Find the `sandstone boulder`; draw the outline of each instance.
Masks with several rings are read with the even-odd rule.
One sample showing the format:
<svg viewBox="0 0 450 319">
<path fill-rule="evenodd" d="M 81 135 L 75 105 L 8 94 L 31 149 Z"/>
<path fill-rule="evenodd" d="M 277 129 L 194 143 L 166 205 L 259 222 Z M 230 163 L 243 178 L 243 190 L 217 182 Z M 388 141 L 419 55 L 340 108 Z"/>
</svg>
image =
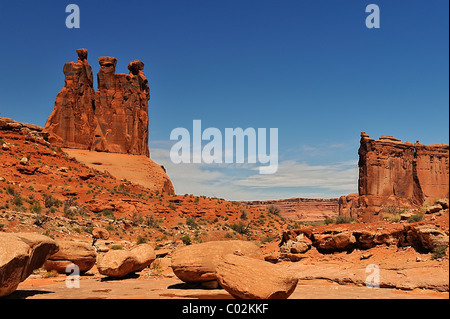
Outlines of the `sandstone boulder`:
<svg viewBox="0 0 450 319">
<path fill-rule="evenodd" d="M 97 257 L 97 266 L 99 273 L 106 276 L 120 278 L 132 273 L 141 271 L 147 267 L 157 258 L 154 250 L 149 244 L 141 244 L 129 250 L 111 250 L 104 254 Z"/>
<path fill-rule="evenodd" d="M 218 281 L 222 288 L 223 288 L 235 298 L 242 299 L 287 299 L 294 291 L 298 282 L 297 278 L 287 270 L 284 266 L 272 264 L 272 263 L 243 256 L 239 256 L 232 254 L 228 254 L 222 258 L 222 261 L 218 264 L 216 272 Z"/>
<path fill-rule="evenodd" d="M 15 291 L 19 283 L 26 279 L 30 275 L 34 269 L 40 268 L 44 263 L 48 256 L 54 253 L 58 250 L 58 246 L 56 242 L 49 237 L 32 233 L 0 233 L 0 297 L 7 295 Z"/>
<path fill-rule="evenodd" d="M 314 234 L 315 245 L 318 250 L 332 251 L 351 250 L 356 242 L 356 239 L 352 232 L 346 231 L 333 231 L 329 232 L 325 232 L 318 234 Z"/>
<path fill-rule="evenodd" d="M 86 242 L 78 241 L 57 241 L 59 248 L 58 252 L 50 256 L 46 262 L 45 261 L 44 267 L 49 271 L 55 270 L 59 273 L 66 273 L 66 267 L 72 264 L 78 265 L 80 272 L 85 272 L 91 269 L 94 265 L 96 261 L 96 254 L 95 250 L 93 246 Z"/>
<path fill-rule="evenodd" d="M 99 227 L 95 227 L 92 232 L 92 235 L 94 239 L 99 239 L 108 240 L 110 236 L 109 232 L 105 228 Z"/>
<path fill-rule="evenodd" d="M 442 210 L 443 208 L 442 206 L 438 204 L 439 205 L 434 205 L 427 207 L 426 212 L 426 214 L 433 214 L 438 212 Z"/>
<path fill-rule="evenodd" d="M 404 228 L 407 232 L 407 240 L 411 245 L 416 246 L 420 249 L 430 251 L 440 246 L 449 246 L 449 236 L 443 231 L 432 225 L 420 225 L 416 226 L 408 226 Z"/>
<path fill-rule="evenodd" d="M 223 256 L 237 252 L 245 256 L 260 259 L 264 259 L 258 246 L 251 242 L 236 240 L 231 241 L 214 241 L 191 245 L 176 249 L 172 255 L 172 270 L 178 278 L 185 282 L 195 282 L 199 283 L 216 280 L 216 268 Z"/>
</svg>

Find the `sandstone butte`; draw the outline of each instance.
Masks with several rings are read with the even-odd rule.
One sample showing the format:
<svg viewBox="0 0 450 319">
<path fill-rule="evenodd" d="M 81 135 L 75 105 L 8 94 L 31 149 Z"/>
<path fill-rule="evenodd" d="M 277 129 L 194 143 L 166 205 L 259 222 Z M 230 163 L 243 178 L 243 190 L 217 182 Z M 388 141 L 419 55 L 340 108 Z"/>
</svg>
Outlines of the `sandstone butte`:
<svg viewBox="0 0 450 319">
<path fill-rule="evenodd" d="M 366 133 L 362 131 L 359 152 L 359 170 L 358 193 L 342 196 L 339 200 L 339 215 L 358 218 L 364 221 L 376 221 L 383 217 L 381 213 L 390 208 L 418 208 L 425 204 L 430 204 L 439 199 L 449 197 L 449 145 L 439 144 L 424 145 L 418 142 L 414 144 L 402 141 L 391 136 L 383 136 L 378 140 L 371 139 Z"/>
<path fill-rule="evenodd" d="M 149 134 L 148 100 L 150 99 L 150 91 L 148 81 L 143 73 L 144 63 L 138 60 L 134 60 L 128 64 L 129 74 L 115 73 L 117 59 L 113 57 L 99 57 L 100 69 L 97 74 L 98 84 L 98 90 L 94 92 L 92 69 L 87 61 L 88 53 L 86 49 L 77 49 L 78 61 L 65 63 L 63 70 L 65 77 L 65 85 L 57 95 L 54 108 L 45 125 L 44 132 L 48 133 L 48 141 L 54 146 L 63 148 L 69 154 L 88 166 L 98 169 L 104 168 L 117 178 L 133 181 L 151 189 L 170 194 L 174 194 L 174 188 L 164 168 L 151 160 L 148 144 Z M 126 173 L 123 172 L 123 163 L 128 163 Z M 135 168 L 133 172 L 129 172 L 131 167 Z M 136 155 L 129 158 L 125 155 Z"/>
</svg>

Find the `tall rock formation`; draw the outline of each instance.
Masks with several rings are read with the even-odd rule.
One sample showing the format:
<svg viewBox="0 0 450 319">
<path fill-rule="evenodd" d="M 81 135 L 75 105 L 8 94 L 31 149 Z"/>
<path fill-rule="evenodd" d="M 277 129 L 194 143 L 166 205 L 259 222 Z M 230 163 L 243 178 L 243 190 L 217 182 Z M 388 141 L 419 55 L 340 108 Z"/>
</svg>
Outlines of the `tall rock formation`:
<svg viewBox="0 0 450 319">
<path fill-rule="evenodd" d="M 148 82 L 143 72 L 144 65 L 143 62 L 136 60 L 129 63 L 128 67 L 130 74 L 115 74 L 115 70 L 117 59 L 112 57 L 99 57 L 99 63 L 101 67 L 97 75 L 98 79 L 98 88 L 95 98 L 95 113 L 98 123 L 93 142 L 93 149 L 97 151 L 103 151 L 116 153 L 135 154 L 149 156 L 148 139 L 148 100 L 150 99 Z"/>
<path fill-rule="evenodd" d="M 101 67 L 97 75 L 98 83 L 98 90 L 94 93 L 92 69 L 87 62 L 87 49 L 78 49 L 77 53 L 79 57 L 79 61 L 66 63 L 63 70 L 65 75 L 65 86 L 57 96 L 54 109 L 45 126 L 45 130 L 50 133 L 50 142 L 57 146 L 79 149 L 86 149 L 107 152 L 141 155 L 149 157 L 148 138 L 148 101 L 150 97 L 148 82 L 143 72 L 144 63 L 137 60 L 130 62 L 128 66 L 129 74 L 115 74 L 117 59 L 113 57 L 99 57 L 99 63 Z"/>
<path fill-rule="evenodd" d="M 136 59 L 128 64 L 129 74 L 115 73 L 117 59 L 113 57 L 99 57 L 100 70 L 97 74 L 98 86 L 97 92 L 94 91 L 92 70 L 87 61 L 87 49 L 78 49 L 77 53 L 79 57 L 78 61 L 66 63 L 63 70 L 65 75 L 65 86 L 57 95 L 54 109 L 47 121 L 43 134 L 48 134 L 48 139 L 53 145 L 82 152 L 86 150 L 93 151 L 76 157 L 88 164 L 102 165 L 102 162 L 109 162 L 110 173 L 118 178 L 126 178 L 152 190 L 170 194 L 174 194 L 174 188 L 164 168 L 151 160 L 148 146 L 149 132 L 148 102 L 150 95 L 149 84 L 143 72 L 144 63 Z M 124 158 L 124 154 L 141 155 L 131 158 Z M 119 154 L 100 154 L 94 151 Z"/>
<path fill-rule="evenodd" d="M 94 116 L 94 108 L 95 92 L 93 86 L 93 78 L 92 69 L 87 61 L 87 49 L 77 49 L 78 58 L 78 62 L 69 62 L 64 65 L 63 71 L 65 75 L 65 84 L 62 90 L 58 94 L 56 98 L 54 109 L 47 121 L 44 130 L 50 133 L 49 141 L 54 144 L 63 147 L 85 149 L 91 148 L 92 144 L 92 137 L 96 124 Z"/>
<path fill-rule="evenodd" d="M 415 168 L 415 172 L 417 179 L 418 185 L 422 193 L 424 201 L 428 201 L 440 198 L 449 198 L 449 145 L 443 144 L 424 145 L 418 142 L 417 141 L 414 145 L 416 153 L 415 154 L 416 163 Z"/>
<path fill-rule="evenodd" d="M 362 131 L 359 152 L 359 170 L 358 193 L 339 198 L 339 214 L 360 218 L 365 221 L 376 220 L 382 218 L 382 212 L 391 207 L 418 207 L 439 198 L 449 198 L 449 146 L 444 144 L 423 145 L 418 142 L 414 144 L 402 141 L 391 136 L 383 136 L 378 140 L 371 139 L 366 133 Z"/>
</svg>

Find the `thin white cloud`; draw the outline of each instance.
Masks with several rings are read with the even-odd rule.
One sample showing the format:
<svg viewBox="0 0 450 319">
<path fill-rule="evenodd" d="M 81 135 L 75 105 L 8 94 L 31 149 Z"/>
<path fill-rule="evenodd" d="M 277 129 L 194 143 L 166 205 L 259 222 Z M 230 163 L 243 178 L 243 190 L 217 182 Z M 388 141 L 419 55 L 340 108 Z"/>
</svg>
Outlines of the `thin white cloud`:
<svg viewBox="0 0 450 319">
<path fill-rule="evenodd" d="M 356 161 L 348 161 L 330 165 L 314 165 L 307 163 L 302 163 L 292 160 L 280 161 L 277 173 L 270 175 L 259 175 L 259 164 L 175 164 L 171 162 L 169 152 L 161 143 L 162 148 L 151 148 L 151 156 L 154 161 L 165 166 L 166 170 L 174 185 L 177 194 L 189 194 L 213 196 L 230 200 L 259 200 L 278 199 L 294 197 L 323 198 L 337 197 L 357 191 L 358 170 Z"/>
<path fill-rule="evenodd" d="M 243 186 L 258 188 L 305 187 L 316 188 L 321 188 L 325 190 L 330 190 L 334 191 L 339 190 L 345 191 L 350 189 L 354 189 L 357 182 L 357 173 L 358 175 L 357 163 L 353 161 L 341 163 L 333 165 L 313 165 L 306 163 L 300 163 L 292 160 L 280 162 L 277 173 L 272 175 L 263 175 L 255 174 L 246 179 L 240 180 L 237 184 Z"/>
</svg>

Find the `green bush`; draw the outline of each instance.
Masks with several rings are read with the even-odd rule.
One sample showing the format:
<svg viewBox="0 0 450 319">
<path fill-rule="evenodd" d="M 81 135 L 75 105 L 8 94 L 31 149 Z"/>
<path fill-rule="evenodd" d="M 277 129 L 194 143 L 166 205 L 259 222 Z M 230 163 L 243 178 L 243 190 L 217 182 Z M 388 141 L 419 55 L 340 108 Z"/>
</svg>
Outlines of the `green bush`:
<svg viewBox="0 0 450 319">
<path fill-rule="evenodd" d="M 241 209 L 241 213 L 240 218 L 243 220 L 247 220 L 248 218 L 248 214 L 246 210 L 247 209 Z"/>
<path fill-rule="evenodd" d="M 189 236 L 190 235 L 184 235 L 181 239 L 184 244 L 187 245 L 191 245 L 191 240 Z"/>
<path fill-rule="evenodd" d="M 23 199 L 19 194 L 15 194 L 13 199 L 12 202 L 15 206 L 19 207 L 23 205 Z"/>
<path fill-rule="evenodd" d="M 281 211 L 280 207 L 279 207 L 275 205 L 270 205 L 267 207 L 267 211 L 269 214 L 278 215 L 279 215 Z"/>
<path fill-rule="evenodd" d="M 186 225 L 187 225 L 193 228 L 197 228 L 199 227 L 195 220 L 195 218 L 189 217 L 187 217 L 186 221 Z"/>
<path fill-rule="evenodd" d="M 444 257 L 446 255 L 447 245 L 441 245 L 433 249 L 432 256 L 431 258 L 434 259 L 438 259 Z"/>
<path fill-rule="evenodd" d="M 30 206 L 30 209 L 29 207 L 31 213 L 33 213 L 40 214 L 42 210 L 42 208 L 39 202 L 35 202 L 34 204 Z"/>
<path fill-rule="evenodd" d="M 241 222 L 238 224 L 231 224 L 230 227 L 232 229 L 238 233 L 243 235 L 247 233 L 248 233 L 248 226 L 247 226 Z"/>
<path fill-rule="evenodd" d="M 12 195 L 14 196 L 15 194 L 15 190 L 14 188 L 10 186 L 6 186 L 6 190 L 5 188 L 7 194 Z"/>
<path fill-rule="evenodd" d="M 353 223 L 357 221 L 353 218 L 348 216 L 338 216 L 335 221 L 335 224 L 344 224 Z"/>
<path fill-rule="evenodd" d="M 142 244 L 147 243 L 147 239 L 145 237 L 139 236 L 138 235 L 137 241 L 137 245 L 138 245 Z"/>
<path fill-rule="evenodd" d="M 408 221 L 409 223 L 418 222 L 423 220 L 423 215 L 421 214 L 415 214 L 410 217 L 409 217 Z"/>
<path fill-rule="evenodd" d="M 115 219 L 114 212 L 112 210 L 108 209 L 104 209 L 102 212 L 102 215 L 105 217 Z"/>
</svg>

